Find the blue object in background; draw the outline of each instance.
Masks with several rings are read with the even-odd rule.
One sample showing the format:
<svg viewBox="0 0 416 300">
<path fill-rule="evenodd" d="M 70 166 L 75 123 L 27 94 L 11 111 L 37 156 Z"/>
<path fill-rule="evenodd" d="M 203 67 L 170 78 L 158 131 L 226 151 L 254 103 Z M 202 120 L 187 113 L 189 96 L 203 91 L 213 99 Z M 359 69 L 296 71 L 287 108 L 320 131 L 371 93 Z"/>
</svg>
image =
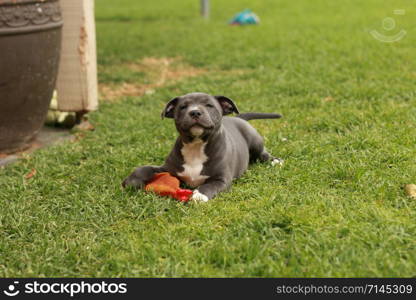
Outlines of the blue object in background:
<svg viewBox="0 0 416 300">
<path fill-rule="evenodd" d="M 234 25 L 243 25 L 254 24 L 258 24 L 260 21 L 259 17 L 255 14 L 249 9 L 245 9 L 245 10 L 235 15 L 229 23 L 229 24 Z"/>
</svg>

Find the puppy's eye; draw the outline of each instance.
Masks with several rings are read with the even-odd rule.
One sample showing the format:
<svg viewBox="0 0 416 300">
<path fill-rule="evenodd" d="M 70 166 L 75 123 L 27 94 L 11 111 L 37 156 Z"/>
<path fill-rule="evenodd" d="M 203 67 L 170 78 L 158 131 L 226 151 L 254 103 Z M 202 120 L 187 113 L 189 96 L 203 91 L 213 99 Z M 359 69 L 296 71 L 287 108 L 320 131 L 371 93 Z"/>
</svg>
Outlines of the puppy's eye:
<svg viewBox="0 0 416 300">
<path fill-rule="evenodd" d="M 180 110 L 186 109 L 187 107 L 187 105 L 182 105 L 178 108 L 180 108 Z"/>
<path fill-rule="evenodd" d="M 211 104 L 206 104 L 206 108 L 207 107 L 211 108 L 215 106 Z"/>
</svg>

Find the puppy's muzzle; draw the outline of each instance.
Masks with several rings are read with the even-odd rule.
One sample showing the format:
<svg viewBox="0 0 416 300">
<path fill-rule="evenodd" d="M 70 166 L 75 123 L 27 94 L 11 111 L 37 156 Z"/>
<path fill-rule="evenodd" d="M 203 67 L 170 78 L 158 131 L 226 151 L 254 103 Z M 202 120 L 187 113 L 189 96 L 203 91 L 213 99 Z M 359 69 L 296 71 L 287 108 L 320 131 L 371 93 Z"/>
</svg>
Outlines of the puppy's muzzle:
<svg viewBox="0 0 416 300">
<path fill-rule="evenodd" d="M 189 116 L 194 119 L 198 119 L 202 116 L 202 112 L 199 110 L 192 110 L 189 112 Z"/>
</svg>

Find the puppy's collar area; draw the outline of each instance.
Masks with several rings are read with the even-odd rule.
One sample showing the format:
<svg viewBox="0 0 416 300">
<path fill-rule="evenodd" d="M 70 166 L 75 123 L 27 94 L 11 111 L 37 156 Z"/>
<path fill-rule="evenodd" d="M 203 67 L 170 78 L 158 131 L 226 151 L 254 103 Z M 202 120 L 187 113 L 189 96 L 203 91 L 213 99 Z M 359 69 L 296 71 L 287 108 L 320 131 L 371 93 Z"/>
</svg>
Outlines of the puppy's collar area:
<svg viewBox="0 0 416 300">
<path fill-rule="evenodd" d="M 211 138 L 212 134 L 205 134 L 205 133 L 200 136 L 186 135 L 184 134 L 180 135 L 180 138 L 183 144 L 187 144 L 192 143 L 198 140 L 205 142 L 206 142 Z"/>
<path fill-rule="evenodd" d="M 201 139 L 196 137 L 191 141 L 189 142 L 182 141 L 182 144 L 185 146 L 191 146 L 199 144 L 203 144 L 206 142 Z"/>
</svg>

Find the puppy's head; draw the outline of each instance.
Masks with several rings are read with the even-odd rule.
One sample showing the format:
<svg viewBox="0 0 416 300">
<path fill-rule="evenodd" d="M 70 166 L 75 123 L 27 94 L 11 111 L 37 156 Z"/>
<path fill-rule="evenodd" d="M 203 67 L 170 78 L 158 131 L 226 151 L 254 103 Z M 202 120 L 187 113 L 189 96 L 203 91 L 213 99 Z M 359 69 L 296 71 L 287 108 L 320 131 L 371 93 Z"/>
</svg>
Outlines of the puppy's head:
<svg viewBox="0 0 416 300">
<path fill-rule="evenodd" d="M 181 135 L 192 138 L 206 138 L 220 128 L 221 124 L 222 116 L 233 113 L 239 113 L 237 107 L 231 99 L 223 96 L 213 96 L 203 93 L 191 93 L 186 95 L 174 98 L 168 102 L 165 108 L 162 112 L 162 118 L 173 118 L 175 121 L 176 128 Z"/>
</svg>

